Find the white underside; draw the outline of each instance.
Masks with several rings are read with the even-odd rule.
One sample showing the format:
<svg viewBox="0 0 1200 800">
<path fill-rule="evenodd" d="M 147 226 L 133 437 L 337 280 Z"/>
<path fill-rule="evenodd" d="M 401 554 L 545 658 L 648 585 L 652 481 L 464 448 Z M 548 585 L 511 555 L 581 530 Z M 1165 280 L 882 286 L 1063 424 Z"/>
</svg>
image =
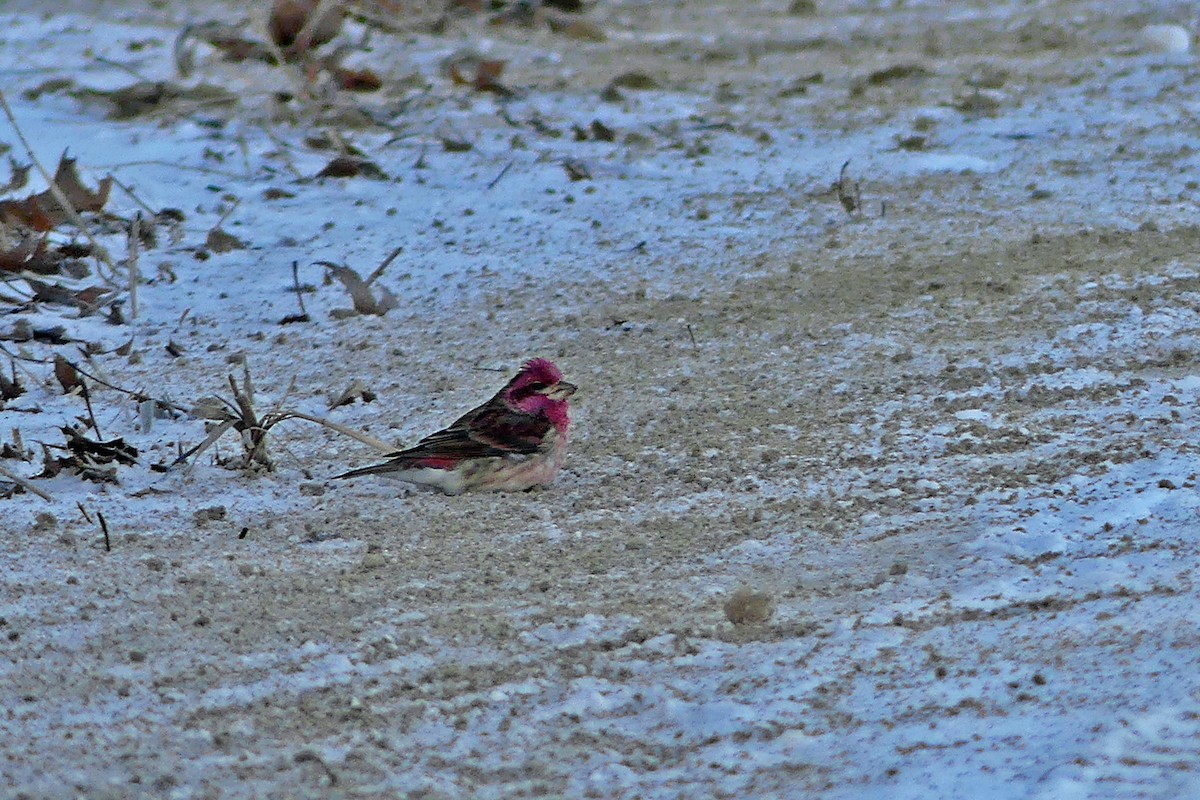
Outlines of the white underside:
<svg viewBox="0 0 1200 800">
<path fill-rule="evenodd" d="M 435 488 L 449 495 L 455 495 L 472 490 L 495 491 L 522 491 L 535 486 L 551 484 L 564 464 L 568 440 L 552 431 L 547 437 L 548 450 L 537 454 L 473 460 L 453 469 L 418 468 L 381 473 L 386 477 Z"/>
</svg>

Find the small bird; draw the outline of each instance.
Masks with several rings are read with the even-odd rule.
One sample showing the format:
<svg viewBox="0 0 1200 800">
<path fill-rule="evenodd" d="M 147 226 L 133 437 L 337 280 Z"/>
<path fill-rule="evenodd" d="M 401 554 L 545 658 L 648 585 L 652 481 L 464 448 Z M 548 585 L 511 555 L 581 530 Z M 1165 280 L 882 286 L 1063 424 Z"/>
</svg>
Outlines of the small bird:
<svg viewBox="0 0 1200 800">
<path fill-rule="evenodd" d="M 474 490 L 507 491 L 527 490 L 552 483 L 563 464 L 568 446 L 569 400 L 578 387 L 563 380 L 560 369 L 548 359 L 536 358 L 528 362 L 491 400 L 463 415 L 448 427 L 422 439 L 415 447 L 390 454 L 385 462 L 349 471 L 336 478 L 376 474 L 436 488 L 451 496 Z"/>
</svg>

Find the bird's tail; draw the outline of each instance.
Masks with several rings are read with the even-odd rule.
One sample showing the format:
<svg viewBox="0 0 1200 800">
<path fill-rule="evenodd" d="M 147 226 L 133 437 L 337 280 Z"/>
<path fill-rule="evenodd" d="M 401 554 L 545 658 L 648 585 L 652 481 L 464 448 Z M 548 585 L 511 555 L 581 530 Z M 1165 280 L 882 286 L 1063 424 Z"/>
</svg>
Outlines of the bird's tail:
<svg viewBox="0 0 1200 800">
<path fill-rule="evenodd" d="M 347 479 L 366 475 L 390 473 L 402 469 L 395 461 L 390 461 L 351 470 L 341 474 L 334 476 L 334 479 Z"/>
</svg>

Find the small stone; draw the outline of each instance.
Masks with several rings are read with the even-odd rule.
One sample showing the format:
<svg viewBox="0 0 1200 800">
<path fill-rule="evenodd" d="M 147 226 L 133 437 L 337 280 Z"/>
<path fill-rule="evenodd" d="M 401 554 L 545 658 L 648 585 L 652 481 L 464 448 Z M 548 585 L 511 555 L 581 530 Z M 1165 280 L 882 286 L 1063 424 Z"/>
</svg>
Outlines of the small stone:
<svg viewBox="0 0 1200 800">
<path fill-rule="evenodd" d="M 1146 25 L 1140 32 L 1141 45 L 1144 50 L 1150 52 L 1168 54 L 1181 54 L 1190 51 L 1190 35 L 1186 29 L 1181 26 L 1172 24 Z"/>
<path fill-rule="evenodd" d="M 130 661 L 134 663 L 142 663 L 146 661 L 147 655 L 144 651 L 138 650 L 131 650 L 128 655 Z"/>
<path fill-rule="evenodd" d="M 310 496 L 321 496 L 325 494 L 326 488 L 324 484 L 316 482 L 304 482 L 299 485 L 299 490 L 301 495 Z"/>
</svg>

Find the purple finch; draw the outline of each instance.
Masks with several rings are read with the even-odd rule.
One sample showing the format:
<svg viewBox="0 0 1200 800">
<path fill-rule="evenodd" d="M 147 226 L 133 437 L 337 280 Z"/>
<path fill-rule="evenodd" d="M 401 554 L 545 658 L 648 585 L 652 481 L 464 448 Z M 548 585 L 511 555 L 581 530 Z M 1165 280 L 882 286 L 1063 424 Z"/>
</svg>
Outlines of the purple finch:
<svg viewBox="0 0 1200 800">
<path fill-rule="evenodd" d="M 422 439 L 415 447 L 391 454 L 385 462 L 344 473 L 337 478 L 377 474 L 439 489 L 451 496 L 474 490 L 508 491 L 527 490 L 551 483 L 563 465 L 568 445 L 569 409 L 568 399 L 577 387 L 563 380 L 559 368 L 549 360 L 540 358 L 531 360 L 489 401 L 465 414 L 448 427 Z"/>
</svg>

